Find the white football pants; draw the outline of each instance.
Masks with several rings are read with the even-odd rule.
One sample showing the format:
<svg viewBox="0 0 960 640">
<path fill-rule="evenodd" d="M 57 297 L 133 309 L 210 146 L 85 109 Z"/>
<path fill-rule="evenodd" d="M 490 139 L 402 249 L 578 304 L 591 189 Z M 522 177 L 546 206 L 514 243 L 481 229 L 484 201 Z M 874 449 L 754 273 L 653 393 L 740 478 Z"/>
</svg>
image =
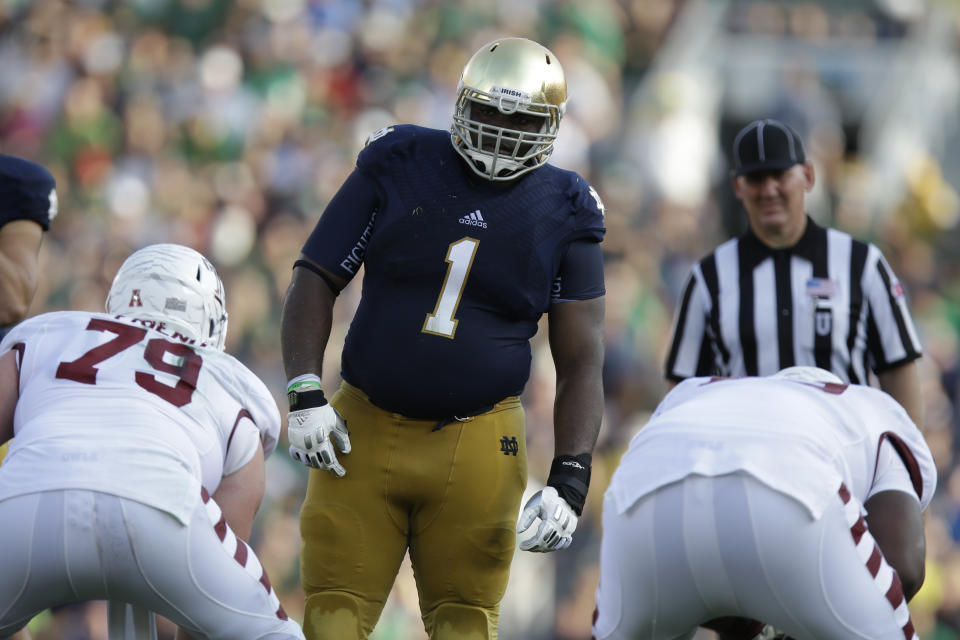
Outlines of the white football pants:
<svg viewBox="0 0 960 640">
<path fill-rule="evenodd" d="M 644 497 L 621 516 L 608 495 L 604 500 L 600 575 L 594 629 L 595 640 L 685 640 L 691 638 L 699 624 L 720 616 L 741 616 L 763 621 L 799 640 L 916 640 L 899 579 L 883 557 L 861 517 L 861 506 L 843 487 L 820 519 L 814 521 L 801 503 L 770 488 L 744 473 L 716 477 L 690 476 Z"/>
<path fill-rule="evenodd" d="M 0 502 L 0 639 L 11 635 L 42 610 L 61 603 L 94 600 L 129 602 L 167 617 L 198 638 L 231 640 L 260 639 L 281 640 L 305 638 L 298 624 L 287 618 L 254 552 L 228 528 L 216 503 L 204 493 L 204 502 L 199 503 L 189 526 L 184 526 L 171 515 L 141 503 L 95 491 L 67 490 L 27 494 Z"/>
</svg>

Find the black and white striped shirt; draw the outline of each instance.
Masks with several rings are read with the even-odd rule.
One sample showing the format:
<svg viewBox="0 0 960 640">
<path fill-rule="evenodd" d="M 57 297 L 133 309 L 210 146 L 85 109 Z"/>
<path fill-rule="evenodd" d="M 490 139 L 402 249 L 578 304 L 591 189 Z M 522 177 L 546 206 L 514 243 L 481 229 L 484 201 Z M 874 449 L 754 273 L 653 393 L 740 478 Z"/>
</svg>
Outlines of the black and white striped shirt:
<svg viewBox="0 0 960 640">
<path fill-rule="evenodd" d="M 847 382 L 867 384 L 869 369 L 878 373 L 921 357 L 921 349 L 901 285 L 878 248 L 837 230 L 820 227 L 808 217 L 805 233 L 795 246 L 784 249 L 769 249 L 749 229 L 743 236 L 729 240 L 693 266 L 684 288 L 674 323 L 673 336 L 666 362 L 666 378 L 676 381 L 695 376 L 710 375 L 738 376 L 768 375 L 792 365 L 814 365 L 832 371 Z"/>
</svg>

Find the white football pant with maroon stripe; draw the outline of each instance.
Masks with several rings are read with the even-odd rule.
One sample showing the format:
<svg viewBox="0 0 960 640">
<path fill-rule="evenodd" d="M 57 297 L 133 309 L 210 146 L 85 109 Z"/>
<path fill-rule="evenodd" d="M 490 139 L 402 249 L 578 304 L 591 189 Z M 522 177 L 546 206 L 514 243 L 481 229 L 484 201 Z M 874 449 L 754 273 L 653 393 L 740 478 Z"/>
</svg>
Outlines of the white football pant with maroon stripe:
<svg viewBox="0 0 960 640">
<path fill-rule="evenodd" d="M 887 563 L 861 518 L 861 504 L 841 485 L 819 519 L 814 519 L 800 502 L 761 483 L 744 472 L 712 477 L 693 475 L 653 491 L 621 514 L 609 492 L 604 499 L 600 580 L 594 634 L 595 640 L 678 640 L 691 638 L 699 624 L 717 617 L 741 616 L 764 621 L 798 640 L 917 640 L 897 575 Z"/>
<path fill-rule="evenodd" d="M 41 611 L 55 604 L 89 600 L 106 600 L 132 603 L 168 618 L 198 638 L 230 640 L 284 640 L 305 638 L 298 624 L 287 617 L 253 551 L 228 528 L 215 502 L 204 492 L 186 526 L 168 513 L 133 500 L 88 490 L 59 490 L 21 495 L 0 501 L 0 549 L 29 549 L 28 553 L 0 553 L 0 638 L 9 636 Z"/>
</svg>

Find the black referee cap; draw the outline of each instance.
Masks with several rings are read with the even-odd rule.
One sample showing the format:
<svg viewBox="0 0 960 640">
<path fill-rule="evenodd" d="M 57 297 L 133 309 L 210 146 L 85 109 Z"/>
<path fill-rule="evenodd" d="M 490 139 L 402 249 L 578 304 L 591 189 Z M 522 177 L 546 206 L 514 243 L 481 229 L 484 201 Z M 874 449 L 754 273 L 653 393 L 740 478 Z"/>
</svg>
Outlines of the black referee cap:
<svg viewBox="0 0 960 640">
<path fill-rule="evenodd" d="M 801 139 L 795 131 L 781 122 L 773 119 L 762 119 L 750 123 L 737 134 L 733 143 L 733 162 L 735 175 L 739 176 L 748 173 L 767 170 L 783 170 L 805 162 L 805 153 Z"/>
</svg>

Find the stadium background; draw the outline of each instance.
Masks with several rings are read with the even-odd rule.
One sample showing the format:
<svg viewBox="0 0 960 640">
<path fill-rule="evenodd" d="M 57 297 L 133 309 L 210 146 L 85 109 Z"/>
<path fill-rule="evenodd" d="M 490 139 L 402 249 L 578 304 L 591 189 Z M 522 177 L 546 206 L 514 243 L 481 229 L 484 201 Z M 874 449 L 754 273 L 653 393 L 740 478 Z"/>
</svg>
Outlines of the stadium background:
<svg viewBox="0 0 960 640">
<path fill-rule="evenodd" d="M 364 137 L 386 124 L 406 122 L 448 128 L 457 77 L 470 52 L 497 36 L 534 37 L 555 51 L 566 69 L 570 98 L 553 163 L 580 171 L 605 199 L 607 215 L 607 409 L 596 457 L 593 487 L 572 548 L 553 555 L 517 553 L 502 616 L 501 640 L 587 639 L 597 576 L 600 496 L 619 454 L 663 393 L 662 361 L 677 293 L 690 263 L 745 225 L 727 180 L 727 151 L 732 133 L 754 117 L 775 116 L 800 129 L 817 170 L 817 188 L 808 201 L 814 218 L 879 244 L 904 282 L 927 355 L 921 362 L 929 439 L 942 477 L 928 520 L 927 582 L 911 608 L 923 640 L 960 639 L 960 363 L 957 356 L 960 327 L 960 159 L 958 39 L 960 16 L 956 2 L 925 0 L 764 1 L 678 0 L 125 0 L 0 0 L 0 151 L 42 162 L 57 178 L 61 210 L 43 244 L 41 282 L 30 315 L 67 308 L 100 310 L 113 274 L 125 254 L 150 242 L 173 241 L 196 247 L 214 260 L 226 283 L 230 321 L 227 348 L 263 378 L 283 405 L 278 313 L 295 256 L 324 206 L 351 169 Z M 300 617 L 297 511 L 305 488 L 305 471 L 286 457 L 282 447 L 268 462 L 268 490 L 252 540 L 288 612 Z M 526 392 L 532 493 L 543 482 L 552 453 L 552 365 L 543 332 L 536 338 L 534 371 Z M 412 575 L 405 566 L 375 635 L 375 640 L 423 639 Z M 36 638 L 105 638 L 103 608 L 97 603 L 40 616 L 32 626 Z M 360 290 L 356 284 L 341 294 L 324 380 L 335 387 L 340 343 Z"/>
</svg>

